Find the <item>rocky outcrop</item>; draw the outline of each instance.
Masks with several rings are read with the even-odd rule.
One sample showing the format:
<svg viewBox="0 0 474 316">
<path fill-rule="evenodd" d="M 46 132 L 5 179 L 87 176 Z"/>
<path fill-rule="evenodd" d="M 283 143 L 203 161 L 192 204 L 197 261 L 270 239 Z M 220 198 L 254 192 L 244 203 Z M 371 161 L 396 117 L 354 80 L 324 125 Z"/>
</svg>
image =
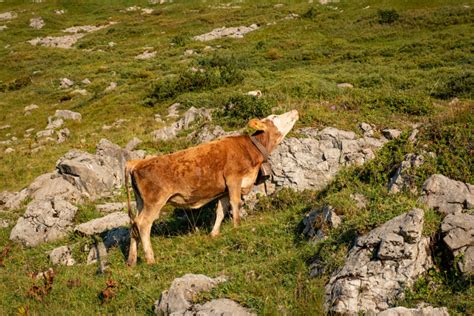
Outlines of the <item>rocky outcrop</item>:
<svg viewBox="0 0 474 316">
<path fill-rule="evenodd" d="M 411 153 L 406 155 L 404 159 L 401 163 L 394 175 L 390 180 L 388 186 L 388 191 L 391 193 L 397 193 L 401 191 L 407 190 L 413 193 L 417 192 L 416 186 L 414 184 L 414 178 L 410 172 L 412 170 L 419 167 L 424 163 L 425 159 L 422 155 L 419 155 Z"/>
<path fill-rule="evenodd" d="M 200 120 L 212 121 L 210 110 L 202 108 L 198 109 L 194 107 L 190 107 L 184 114 L 182 118 L 171 125 L 152 132 L 153 137 L 155 141 L 162 140 L 166 141 L 172 139 L 176 137 L 178 132 L 190 128 L 192 124 Z M 177 107 L 179 107 L 179 103 L 175 106 L 170 107 L 170 112 L 169 117 L 173 117 L 176 115 Z"/>
<path fill-rule="evenodd" d="M 460 257 L 457 262 L 459 270 L 465 274 L 465 275 L 474 276 L 474 215 L 462 213 L 453 213 L 447 215 L 444 219 L 441 226 L 441 230 L 443 234 L 443 240 L 450 250 L 454 257 Z"/>
<path fill-rule="evenodd" d="M 15 192 L 10 192 L 6 191 L 0 192 L 0 210 L 11 210 L 20 208 L 21 205 L 26 198 L 28 198 L 28 191 L 26 190 L 21 190 L 23 191 Z"/>
<path fill-rule="evenodd" d="M 23 216 L 19 218 L 18 222 L 12 230 L 10 236 L 11 240 L 20 242 L 27 246 L 35 246 L 42 243 L 56 240 L 65 237 L 72 229 L 72 221 L 77 211 L 76 207 L 59 197 L 53 197 L 47 199 L 35 200 L 29 204 Z"/>
<path fill-rule="evenodd" d="M 90 235 L 99 234 L 108 230 L 122 226 L 126 226 L 130 223 L 130 219 L 127 213 L 121 212 L 114 212 L 103 217 L 91 220 L 91 221 L 77 225 L 74 230 L 84 235 Z"/>
<path fill-rule="evenodd" d="M 225 282 L 225 278 L 221 277 L 215 278 L 210 278 L 204 275 L 187 274 L 182 277 L 175 279 L 168 290 L 163 292 L 159 300 L 155 304 L 155 313 L 158 315 L 181 315 L 185 316 L 202 315 L 240 315 L 238 316 L 254 315 L 247 309 L 241 306 L 237 303 L 228 299 L 219 299 L 213 300 L 204 304 L 193 304 L 194 297 L 200 293 L 205 291 L 209 291 L 220 283 Z"/>
<path fill-rule="evenodd" d="M 427 206 L 436 210 L 443 214 L 448 214 L 461 212 L 474 208 L 474 185 L 453 180 L 440 174 L 434 174 L 427 179 L 423 185 L 422 189 L 423 191 L 419 200 L 427 205 Z"/>
<path fill-rule="evenodd" d="M 304 229 L 303 234 L 311 241 L 315 242 L 326 238 L 327 230 L 338 227 L 341 223 L 341 218 L 337 215 L 332 207 L 328 205 L 326 205 L 320 209 L 314 210 L 307 214 L 303 220 Z"/>
<path fill-rule="evenodd" d="M 374 151 L 382 146 L 387 141 L 384 138 L 380 139 L 369 137 L 357 138 L 355 133 L 329 127 L 320 131 L 310 128 L 306 128 L 298 131 L 306 137 L 302 138 L 289 138 L 284 140 L 275 150 L 271 155 L 270 160 L 274 174 L 273 181 L 277 187 L 288 187 L 298 190 L 310 189 L 319 190 L 323 188 L 332 180 L 335 175 L 343 166 L 354 165 L 360 165 L 373 158 L 374 158 Z"/>
<path fill-rule="evenodd" d="M 431 306 L 427 306 L 425 307 L 412 308 L 400 307 L 396 307 L 388 309 L 375 315 L 379 316 L 450 316 L 446 307 L 435 308 Z"/>
<path fill-rule="evenodd" d="M 243 38 L 244 35 L 255 30 L 259 28 L 257 24 L 253 24 L 248 27 L 244 26 L 236 27 L 228 27 L 230 28 L 225 27 L 217 28 L 208 33 L 192 37 L 195 40 L 204 42 L 226 37 L 233 38 Z"/>
<path fill-rule="evenodd" d="M 423 209 L 414 209 L 409 212 L 396 217 L 356 240 L 354 247 L 349 251 L 345 264 L 342 269 L 333 274 L 326 288 L 325 308 L 330 313 L 337 313 L 353 315 L 360 313 L 379 312 L 387 309 L 397 299 L 401 297 L 405 288 L 411 286 L 415 280 L 432 266 L 432 262 L 429 252 L 429 239 L 422 236 L 424 217 Z"/>
</svg>

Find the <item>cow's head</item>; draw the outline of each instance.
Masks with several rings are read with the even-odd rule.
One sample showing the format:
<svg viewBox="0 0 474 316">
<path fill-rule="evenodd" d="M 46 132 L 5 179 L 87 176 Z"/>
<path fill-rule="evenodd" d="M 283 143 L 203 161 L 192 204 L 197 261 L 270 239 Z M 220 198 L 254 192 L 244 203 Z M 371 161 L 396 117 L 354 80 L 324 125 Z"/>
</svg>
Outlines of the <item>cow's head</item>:
<svg viewBox="0 0 474 316">
<path fill-rule="evenodd" d="M 267 148 L 271 151 L 275 146 L 279 144 L 292 128 L 299 117 L 297 110 L 293 110 L 280 115 L 271 115 L 261 120 L 255 119 L 250 120 L 249 125 L 250 127 L 259 131 L 263 131 L 263 136 L 261 140 Z"/>
</svg>

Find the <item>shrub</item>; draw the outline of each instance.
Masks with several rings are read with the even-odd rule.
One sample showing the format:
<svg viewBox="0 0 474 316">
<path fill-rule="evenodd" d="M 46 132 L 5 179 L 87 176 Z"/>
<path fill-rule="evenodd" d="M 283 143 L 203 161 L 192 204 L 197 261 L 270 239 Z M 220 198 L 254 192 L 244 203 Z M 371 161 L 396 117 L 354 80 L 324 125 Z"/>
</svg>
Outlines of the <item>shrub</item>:
<svg viewBox="0 0 474 316">
<path fill-rule="evenodd" d="M 378 22 L 381 24 L 391 24 L 397 21 L 399 18 L 400 17 L 397 11 L 393 9 L 388 9 L 390 10 L 378 10 L 377 15 L 378 13 Z"/>
<path fill-rule="evenodd" d="M 377 108 L 386 108 L 395 113 L 400 113 L 412 115 L 425 115 L 431 113 L 433 109 L 433 107 L 429 99 L 424 97 L 418 97 L 402 94 L 395 94 L 391 95 L 385 96 L 371 100 L 371 106 Z"/>
<path fill-rule="evenodd" d="M 171 39 L 171 43 L 177 46 L 178 47 L 182 47 L 186 45 L 186 44 L 189 40 L 189 35 L 187 34 L 180 34 L 178 35 L 177 35 L 172 38 Z"/>
<path fill-rule="evenodd" d="M 271 110 L 276 102 L 267 98 L 263 97 L 258 98 L 253 96 L 245 95 L 233 95 L 226 100 L 222 111 L 217 114 L 224 125 L 231 127 L 239 127 L 245 125 L 251 118 L 262 118 L 271 114 Z"/>
<path fill-rule="evenodd" d="M 447 99 L 455 97 L 459 97 L 472 98 L 473 96 L 474 77 L 472 72 L 465 72 L 467 73 L 455 74 L 450 76 L 444 79 L 441 85 L 436 88 L 437 89 L 430 94 L 434 97 L 442 99 Z"/>
<path fill-rule="evenodd" d="M 314 19 L 317 15 L 317 11 L 312 7 L 302 15 L 303 18 L 310 19 Z"/>
<path fill-rule="evenodd" d="M 243 80 L 243 76 L 236 62 L 228 58 L 225 59 L 219 58 L 202 63 L 208 67 L 202 71 L 184 71 L 176 78 L 172 78 L 160 81 L 154 86 L 151 92 L 144 101 L 144 106 L 153 106 L 158 102 L 177 97 L 178 95 L 189 92 L 197 92 L 211 90 L 223 86 L 237 84 Z"/>
</svg>

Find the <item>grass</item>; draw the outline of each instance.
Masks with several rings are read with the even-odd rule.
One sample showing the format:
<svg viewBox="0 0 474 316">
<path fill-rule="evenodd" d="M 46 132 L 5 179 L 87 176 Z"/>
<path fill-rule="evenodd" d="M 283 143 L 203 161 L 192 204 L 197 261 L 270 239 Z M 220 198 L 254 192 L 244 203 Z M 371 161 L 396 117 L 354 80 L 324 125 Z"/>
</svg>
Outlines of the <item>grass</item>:
<svg viewBox="0 0 474 316">
<path fill-rule="evenodd" d="M 96 275 L 97 267 L 83 265 L 87 253 L 82 250 L 92 240 L 72 234 L 64 240 L 30 249 L 13 244 L 0 269 L 0 314 L 75 314 L 94 313 L 151 314 L 153 303 L 174 278 L 186 273 L 225 274 L 231 280 L 200 298 L 229 297 L 261 314 L 321 315 L 325 283 L 331 272 L 340 267 L 355 237 L 416 206 L 416 196 L 408 192 L 390 196 L 384 187 L 406 153 L 428 151 L 437 154 L 412 175 L 418 188 L 431 173 L 440 173 L 458 180 L 474 183 L 472 68 L 473 2 L 459 3 L 443 0 L 338 2 L 324 6 L 293 1 L 245 1 L 230 9 L 215 8 L 221 1 L 180 1 L 154 6 L 145 1 L 102 1 L 25 3 L 14 1 L 0 3 L 0 13 L 12 10 L 18 13 L 17 19 L 0 23 L 9 27 L 0 32 L 0 126 L 8 124 L 10 128 L 0 129 L 0 141 L 19 138 L 10 145 L 0 145 L 0 190 L 18 190 L 28 185 L 36 177 L 54 169 L 57 159 L 72 148 L 92 152 L 100 139 L 106 138 L 122 146 L 135 136 L 145 141 L 139 146 L 150 154 L 170 152 L 190 146 L 190 142 L 183 138 L 167 142 L 153 142 L 151 132 L 172 122 L 158 123 L 153 119 L 156 112 L 166 117 L 168 107 L 176 101 L 182 104 L 182 111 L 192 106 L 214 109 L 214 121 L 227 129 L 243 128 L 249 118 L 297 108 L 301 116 L 296 128 L 310 126 L 318 128 L 330 126 L 357 132 L 360 121 L 374 124 L 381 128 L 399 128 L 406 131 L 399 140 L 388 143 L 371 162 L 362 167 L 346 169 L 324 191 L 297 193 L 284 190 L 275 197 L 264 199 L 238 230 L 225 223 L 222 236 L 214 241 L 207 236 L 213 217 L 210 207 L 189 215 L 191 225 L 180 210 L 167 209 L 163 222 L 155 224 L 152 241 L 159 264 L 150 267 L 140 262 L 136 269 L 128 269 L 120 249 L 111 250 L 109 275 Z M 413 306 L 419 301 L 448 306 L 451 313 L 473 314 L 472 284 L 456 284 L 456 276 L 441 264 L 440 271 L 431 272 L 431 281 L 419 281 L 402 305 Z M 315 245 L 306 244 L 298 229 L 304 213 L 326 203 L 332 204 L 345 219 L 341 227 L 331 232 L 327 240 Z M 27 294 L 33 284 L 30 273 L 46 270 L 50 266 L 45 252 L 63 244 L 73 244 L 73 251 L 80 264 L 72 267 L 57 267 L 51 291 L 41 303 Z M 47 126 L 47 119 L 58 109 L 68 109 L 82 113 L 82 122 L 65 122 L 72 135 L 64 144 L 46 143 L 42 151 L 31 153 L 36 137 L 24 138 L 25 129 L 35 128 L 33 135 Z M 39 36 L 60 36 L 65 28 L 77 25 L 106 24 L 109 20 L 119 23 L 80 38 L 74 49 L 69 50 L 31 46 L 26 41 Z M 191 38 L 222 26 L 249 25 L 256 22 L 260 28 L 241 39 L 222 39 L 204 43 L 195 41 Z M 424 235 L 436 236 L 441 218 L 427 209 Z M 81 222 L 100 216 L 92 202 L 81 205 L 75 222 Z M 308 279 L 308 264 L 316 256 L 326 267 L 325 275 Z M 116 281 L 115 296 L 105 303 L 99 297 L 109 279 Z M 419 141 L 414 145 L 406 140 L 411 126 L 421 123 Z M 40 31 L 28 28 L 29 18 L 42 16 L 46 24 Z M 10 247 L 10 228 L 0 229 L 0 248 Z M 149 16 L 123 10 L 132 5 L 154 8 Z M 368 199 L 367 207 L 357 208 L 350 197 L 355 193 L 361 194 Z M 76 82 L 72 89 L 59 89 L 59 82 L 64 76 Z M 157 57 L 147 60 L 133 58 L 146 50 L 157 52 Z M 25 208 L 0 215 L 13 222 L 22 214 Z M 101 127 L 123 118 L 128 120 L 120 127 L 106 130 Z M 23 108 L 33 103 L 41 107 L 25 117 Z M 244 95 L 249 91 L 259 89 L 264 95 L 258 99 Z M 74 95 L 72 91 L 79 88 L 88 90 L 87 96 Z M 355 88 L 342 90 L 336 84 L 350 82 Z M 119 84 L 114 91 L 104 92 L 111 81 Z M 301 18 L 285 19 L 289 13 L 299 14 Z M 65 15 L 55 15 L 54 9 L 65 9 Z M 15 148 L 14 154 L 3 153 L 8 146 Z M 80 82 L 85 78 L 92 80 L 89 86 Z M 193 50 L 195 54 L 185 55 L 185 50 Z"/>
</svg>

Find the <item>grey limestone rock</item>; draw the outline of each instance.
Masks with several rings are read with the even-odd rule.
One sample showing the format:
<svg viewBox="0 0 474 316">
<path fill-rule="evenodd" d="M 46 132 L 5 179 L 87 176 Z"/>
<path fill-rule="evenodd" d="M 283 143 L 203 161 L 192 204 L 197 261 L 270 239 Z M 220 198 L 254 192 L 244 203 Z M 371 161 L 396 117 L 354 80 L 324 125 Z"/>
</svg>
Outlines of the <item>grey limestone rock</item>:
<svg viewBox="0 0 474 316">
<path fill-rule="evenodd" d="M 440 174 L 434 174 L 425 181 L 422 188 L 423 192 L 419 200 L 424 203 L 429 207 L 435 209 L 444 214 L 456 213 L 474 208 L 474 185 L 453 180 Z"/>
<path fill-rule="evenodd" d="M 72 120 L 79 121 L 82 119 L 82 115 L 80 113 L 71 111 L 69 110 L 56 110 L 55 115 L 56 117 L 65 119 L 66 120 Z"/>
<path fill-rule="evenodd" d="M 108 230 L 122 226 L 126 226 L 130 223 L 130 219 L 127 213 L 121 212 L 114 212 L 103 217 L 91 220 L 91 221 L 77 225 L 74 230 L 84 235 L 90 235 L 99 234 Z"/>
<path fill-rule="evenodd" d="M 57 265 L 62 265 L 71 266 L 75 264 L 76 262 L 72 256 L 71 247 L 67 246 L 62 246 L 52 250 L 49 254 L 49 257 L 52 264 Z"/>
<path fill-rule="evenodd" d="M 31 183 L 27 189 L 28 196 L 34 200 L 40 200 L 55 197 L 60 197 L 65 200 L 73 202 L 81 201 L 81 192 L 77 188 L 67 181 L 57 172 L 53 172 L 44 174 L 38 177 Z"/>
<path fill-rule="evenodd" d="M 225 315 L 232 316 L 244 316 L 257 315 L 252 313 L 247 309 L 243 307 L 239 304 L 229 299 L 224 298 L 222 299 L 215 299 L 205 303 L 206 304 L 197 304 L 193 306 L 191 310 L 186 311 L 183 315 L 188 316 L 221 316 Z"/>
<path fill-rule="evenodd" d="M 248 27 L 244 26 L 236 27 L 228 27 L 230 28 L 225 27 L 217 28 L 208 33 L 202 34 L 203 35 L 194 36 L 193 39 L 199 41 L 208 41 L 225 37 L 234 38 L 243 38 L 244 35 L 255 30 L 259 28 L 257 24 L 253 24 Z"/>
<path fill-rule="evenodd" d="M 375 313 L 388 309 L 397 299 L 402 297 L 405 288 L 411 286 L 415 279 L 425 272 L 433 265 L 429 251 L 429 239 L 422 236 L 424 217 L 423 209 L 414 209 L 409 212 L 396 217 L 358 239 L 353 248 L 349 251 L 344 267 L 332 275 L 326 289 L 325 309 L 329 313 L 356 315 L 360 313 Z"/>
<path fill-rule="evenodd" d="M 20 207 L 22 203 L 28 196 L 28 191 L 24 189 L 18 192 L 10 192 L 6 191 L 0 192 L 0 210 L 11 210 L 20 208 Z"/>
<path fill-rule="evenodd" d="M 35 200 L 29 204 L 24 214 L 17 222 L 10 234 L 10 240 L 18 241 L 28 246 L 35 246 L 42 243 L 57 240 L 66 236 L 72 229 L 72 222 L 77 211 L 76 207 L 59 197 L 46 198 L 48 199 Z"/>
<path fill-rule="evenodd" d="M 399 307 L 394 307 L 386 310 L 382 312 L 376 314 L 376 316 L 449 316 L 447 308 L 443 307 L 435 308 L 431 306 L 426 306 L 424 307 L 413 308 Z"/>
<path fill-rule="evenodd" d="M 443 240 L 455 257 L 460 256 L 461 258 L 458 262 L 459 269 L 466 275 L 474 276 L 474 215 L 462 213 L 453 213 L 447 215 L 443 220 L 441 227 L 441 230 L 444 236 Z"/>
<path fill-rule="evenodd" d="M 210 290 L 220 283 L 225 282 L 225 278 L 220 277 L 216 278 L 211 278 L 201 274 L 187 274 L 179 278 L 176 278 L 172 283 L 170 287 L 167 291 L 162 292 L 160 299 L 155 304 L 155 313 L 158 314 L 162 313 L 166 315 L 184 315 L 186 311 L 191 309 L 193 305 L 193 297 L 201 292 Z"/>
</svg>

